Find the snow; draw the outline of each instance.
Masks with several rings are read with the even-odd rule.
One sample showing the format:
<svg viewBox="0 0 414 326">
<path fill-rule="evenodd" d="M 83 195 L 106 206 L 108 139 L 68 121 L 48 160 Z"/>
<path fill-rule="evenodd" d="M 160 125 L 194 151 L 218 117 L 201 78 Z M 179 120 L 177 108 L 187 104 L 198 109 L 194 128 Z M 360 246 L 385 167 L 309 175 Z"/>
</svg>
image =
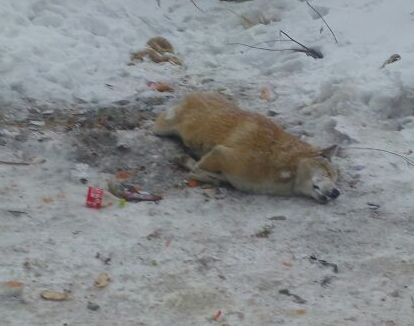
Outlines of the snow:
<svg viewBox="0 0 414 326">
<path fill-rule="evenodd" d="M 414 214 L 414 171 L 401 158 L 387 153 L 354 148 L 366 147 L 398 152 L 414 160 L 414 3 L 409 0 L 315 0 L 310 3 L 321 12 L 339 39 L 337 45 L 328 29 L 304 1 L 258 0 L 239 2 L 196 0 L 203 13 L 188 0 L 140 0 L 71 0 L 1 0 L 0 13 L 0 130 L 0 161 L 33 161 L 29 166 L 0 164 L 0 283 L 12 280 L 24 283 L 23 294 L 16 299 L 0 286 L 0 325 L 304 325 L 413 326 Z M 172 168 L 174 156 L 183 150 L 173 141 L 157 138 L 150 131 L 153 115 L 174 106 L 184 94 L 194 90 L 220 91 L 236 100 L 241 107 L 264 114 L 277 112 L 273 119 L 299 138 L 322 148 L 336 143 L 343 146 L 335 160 L 340 172 L 341 197 L 323 206 L 304 198 L 282 198 L 245 194 L 232 189 L 181 188 L 186 173 Z M 87 186 L 106 187 L 106 180 L 127 167 L 137 171 L 142 186 L 151 192 L 162 188 L 164 199 L 158 203 L 129 203 L 120 208 L 114 198 L 106 195 L 113 205 L 99 210 L 85 208 Z M 110 134 L 53 128 L 38 119 L 48 116 L 87 114 L 103 108 L 131 123 L 136 112 L 150 116 L 134 130 L 119 130 Z M 144 49 L 148 38 L 161 35 L 171 42 L 184 65 L 156 64 L 148 60 L 130 65 L 130 53 Z M 280 30 L 323 53 L 324 59 L 314 59 L 302 53 L 262 51 L 230 43 L 242 43 L 276 49 L 293 47 L 292 43 L 273 41 L 283 39 Z M 44 289 L 70 292 L 70 301 L 49 303 L 39 297 Z M 171 83 L 174 93 L 156 93 L 147 86 L 148 81 Z M 93 282 L 101 272 L 107 272 L 113 280 L 106 289 L 94 289 Z M 256 22 L 264 18 L 271 23 L 247 28 L 240 14 Z M 338 273 L 308 257 L 312 255 L 338 265 Z M 279 292 L 285 288 L 308 301 L 302 304 Z M 263 228 L 274 225 L 268 238 L 255 237 Z M 259 98 L 263 86 L 272 92 L 269 102 Z M 402 59 L 380 68 L 394 52 Z M 89 301 L 100 305 L 96 312 L 86 309 Z M 95 256 L 97 252 L 110 259 L 110 265 Z M 223 312 L 218 321 L 210 319 L 219 311 Z M 285 216 L 286 220 L 270 220 L 276 216 Z M 80 183 L 81 178 L 89 180 L 87 185 Z M 321 280 L 331 280 L 322 287 Z"/>
</svg>

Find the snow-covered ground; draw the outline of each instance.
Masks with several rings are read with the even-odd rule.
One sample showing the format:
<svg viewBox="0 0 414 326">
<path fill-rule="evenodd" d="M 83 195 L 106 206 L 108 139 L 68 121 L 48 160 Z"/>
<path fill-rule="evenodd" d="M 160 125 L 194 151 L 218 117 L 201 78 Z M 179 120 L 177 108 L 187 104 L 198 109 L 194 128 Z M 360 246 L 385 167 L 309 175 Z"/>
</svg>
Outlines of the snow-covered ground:
<svg viewBox="0 0 414 326">
<path fill-rule="evenodd" d="M 230 189 L 183 188 L 184 172 L 175 168 L 172 159 L 182 148 L 172 141 L 157 138 L 150 133 L 153 116 L 179 100 L 187 91 L 198 90 L 219 91 L 233 98 L 245 109 L 272 115 L 272 119 L 297 136 L 316 146 L 369 147 L 398 152 L 414 160 L 414 3 L 410 0 L 314 0 L 310 2 L 324 17 L 338 38 L 338 45 L 329 30 L 304 1 L 262 0 L 239 2 L 195 0 L 203 13 L 188 0 L 110 0 L 1 0 L 0 7 L 0 161 L 29 161 L 34 158 L 32 165 L 0 165 L 0 325 L 307 325 L 414 326 L 414 170 L 399 157 L 382 152 L 357 149 L 342 149 L 335 161 L 339 168 L 342 196 L 325 206 L 303 198 L 279 198 L 246 194 Z M 117 170 L 132 170 L 143 188 L 164 194 L 160 203 L 128 203 L 121 208 L 108 196 L 114 205 L 98 210 L 84 207 L 88 185 L 104 187 Z M 171 42 L 184 65 L 156 64 L 148 60 L 130 65 L 130 53 L 144 49 L 147 39 L 161 35 Z M 299 52 L 258 50 L 231 43 L 242 43 L 275 49 L 297 47 L 280 34 L 280 29 L 307 46 L 320 50 L 325 58 L 315 59 Z M 86 117 L 102 128 L 101 118 L 108 115 L 121 117 L 113 123 L 116 131 L 91 130 L 78 122 Z M 44 289 L 69 292 L 69 301 L 47 302 L 39 296 Z M 157 93 L 147 86 L 149 81 L 170 83 L 175 91 L 171 93 Z M 101 271 L 109 274 L 112 280 L 108 288 L 96 289 L 93 282 Z M 24 290 L 16 298 L 2 282 L 21 281 Z M 257 21 L 262 16 L 271 23 L 246 28 L 246 20 Z M 261 100 L 261 89 L 270 89 L 271 101 Z M 394 53 L 402 59 L 379 68 Z M 254 236 L 266 227 L 271 230 L 267 238 Z M 95 311 L 88 308 L 88 301 L 101 306 Z M 310 256 L 338 265 L 337 273 L 332 266 Z M 128 122 L 137 128 L 118 128 Z M 304 300 L 286 294 L 286 289 Z M 87 186 L 78 179 L 88 179 Z"/>
</svg>

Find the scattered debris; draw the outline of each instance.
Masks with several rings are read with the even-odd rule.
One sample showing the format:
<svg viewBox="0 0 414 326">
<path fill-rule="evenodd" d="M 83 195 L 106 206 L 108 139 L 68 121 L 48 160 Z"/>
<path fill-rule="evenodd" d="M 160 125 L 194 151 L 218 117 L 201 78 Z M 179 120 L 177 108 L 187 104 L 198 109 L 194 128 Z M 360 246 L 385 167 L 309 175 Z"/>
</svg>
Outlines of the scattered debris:
<svg viewBox="0 0 414 326">
<path fill-rule="evenodd" d="M 147 84 L 147 86 L 154 90 L 158 92 L 171 92 L 173 91 L 173 87 L 169 84 L 168 83 L 156 82 L 148 81 Z"/>
<path fill-rule="evenodd" d="M 118 172 L 117 172 L 115 176 L 117 180 L 125 180 L 130 178 L 136 175 L 136 173 L 134 172 L 120 171 Z"/>
<path fill-rule="evenodd" d="M 17 217 L 18 216 L 22 215 L 26 215 L 30 217 L 31 217 L 28 212 L 17 210 L 4 210 L 7 212 Z"/>
<path fill-rule="evenodd" d="M 290 296 L 294 298 L 293 302 L 300 304 L 304 304 L 308 301 L 295 294 L 289 293 L 291 292 L 287 289 L 283 289 L 278 291 L 280 292 L 278 293 L 285 295 Z"/>
<path fill-rule="evenodd" d="M 30 120 L 28 124 L 32 126 L 43 127 L 45 126 L 45 121 L 36 121 L 32 120 L 31 122 Z"/>
<path fill-rule="evenodd" d="M 146 238 L 150 241 L 154 239 L 159 239 L 161 237 L 161 233 L 160 230 L 156 230 L 152 232 L 153 233 L 148 234 Z"/>
<path fill-rule="evenodd" d="M 273 224 L 271 225 L 265 225 L 261 231 L 257 232 L 254 236 L 260 238 L 266 238 L 270 236 L 273 232 L 273 230 L 275 227 Z"/>
<path fill-rule="evenodd" d="M 324 260 L 319 259 L 314 255 L 310 255 L 312 256 L 309 256 L 310 261 L 316 261 L 320 263 L 324 266 L 332 267 L 334 272 L 334 273 L 338 273 L 338 265 L 333 263 L 328 262 Z"/>
<path fill-rule="evenodd" d="M 106 273 L 100 273 L 95 281 L 94 286 L 98 288 L 104 288 L 108 286 L 111 281 L 111 280 L 110 276 Z"/>
<path fill-rule="evenodd" d="M 381 69 L 385 67 L 387 65 L 395 62 L 401 60 L 401 56 L 398 54 L 394 54 L 390 56 L 383 64 L 380 68 Z"/>
<path fill-rule="evenodd" d="M 66 292 L 60 292 L 48 290 L 44 290 L 41 294 L 41 297 L 46 300 L 53 301 L 66 301 L 69 297 L 68 293 Z"/>
<path fill-rule="evenodd" d="M 147 201 L 156 202 L 162 199 L 162 196 L 151 194 L 141 190 L 139 187 L 124 182 L 113 180 L 108 180 L 108 188 L 110 193 L 119 198 L 122 198 L 130 202 L 136 202 Z"/>
<path fill-rule="evenodd" d="M 189 188 L 194 188 L 198 186 L 199 185 L 199 181 L 194 179 L 188 179 L 186 183 Z"/>
<path fill-rule="evenodd" d="M 0 165 L 3 165 L 1 164 L 6 165 L 30 165 L 30 163 L 26 162 L 22 162 L 6 161 L 0 160 Z"/>
<path fill-rule="evenodd" d="M 148 56 L 153 62 L 158 63 L 165 62 L 169 62 L 176 65 L 182 65 L 181 60 L 177 58 L 174 54 L 174 49 L 170 42 L 166 38 L 162 37 L 155 37 L 147 40 L 147 48 L 144 50 L 131 53 L 131 61 L 129 65 L 133 65 L 135 60 L 143 61 L 144 58 Z"/>
<path fill-rule="evenodd" d="M 98 209 L 102 208 L 103 193 L 103 189 L 100 188 L 88 187 L 88 190 L 86 204 L 87 207 L 92 208 Z"/>
<path fill-rule="evenodd" d="M 274 221 L 283 221 L 287 219 L 287 217 L 282 215 L 278 216 L 275 216 L 268 218 L 269 220 Z"/>
<path fill-rule="evenodd" d="M 382 206 L 380 205 L 375 203 L 369 202 L 366 204 L 368 205 L 370 209 L 376 210 L 380 208 Z"/>
<path fill-rule="evenodd" d="M 88 309 L 94 311 L 96 311 L 100 309 L 100 306 L 98 304 L 88 301 L 87 308 Z"/>
<path fill-rule="evenodd" d="M 95 256 L 95 258 L 99 259 L 100 260 L 106 265 L 110 265 L 111 261 L 111 257 L 106 257 L 102 256 L 98 251 Z"/>
<path fill-rule="evenodd" d="M 306 315 L 306 309 L 296 309 L 295 311 L 297 315 L 302 316 Z"/>
<path fill-rule="evenodd" d="M 271 101 L 273 96 L 272 97 L 272 93 L 269 87 L 267 86 L 260 88 L 260 94 L 261 94 L 260 98 L 267 101 Z"/>
<path fill-rule="evenodd" d="M 3 283 L 2 282 L 0 289 L 0 297 L 2 297 L 19 298 L 22 294 L 24 285 L 20 282 L 16 281 L 7 281 Z"/>
<path fill-rule="evenodd" d="M 214 321 L 215 320 L 217 320 L 221 317 L 222 313 L 220 310 L 213 316 Z"/>
<path fill-rule="evenodd" d="M 322 287 L 328 287 L 326 286 L 330 285 L 331 281 L 337 277 L 334 276 L 328 276 L 324 277 L 320 283 Z"/>
</svg>

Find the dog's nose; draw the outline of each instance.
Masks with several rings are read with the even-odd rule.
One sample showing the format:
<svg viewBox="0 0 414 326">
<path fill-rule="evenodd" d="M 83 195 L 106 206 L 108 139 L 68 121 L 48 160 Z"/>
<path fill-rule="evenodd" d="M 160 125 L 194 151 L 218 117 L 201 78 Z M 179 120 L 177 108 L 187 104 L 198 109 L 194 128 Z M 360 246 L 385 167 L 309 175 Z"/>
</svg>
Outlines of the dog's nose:
<svg viewBox="0 0 414 326">
<path fill-rule="evenodd" d="M 334 199 L 338 197 L 340 195 L 340 191 L 336 188 L 334 188 L 331 192 L 329 196 Z"/>
</svg>

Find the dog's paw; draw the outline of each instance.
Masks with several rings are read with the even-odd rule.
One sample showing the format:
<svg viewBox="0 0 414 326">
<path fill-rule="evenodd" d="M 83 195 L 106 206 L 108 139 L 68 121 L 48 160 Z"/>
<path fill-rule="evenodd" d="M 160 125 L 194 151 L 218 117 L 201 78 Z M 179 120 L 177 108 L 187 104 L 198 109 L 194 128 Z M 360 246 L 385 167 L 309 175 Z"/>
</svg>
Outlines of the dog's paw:
<svg viewBox="0 0 414 326">
<path fill-rule="evenodd" d="M 185 155 L 179 155 L 173 158 L 173 163 L 185 169 L 190 171 L 194 171 L 196 165 L 196 161 L 189 156 L 184 154 Z"/>
</svg>

